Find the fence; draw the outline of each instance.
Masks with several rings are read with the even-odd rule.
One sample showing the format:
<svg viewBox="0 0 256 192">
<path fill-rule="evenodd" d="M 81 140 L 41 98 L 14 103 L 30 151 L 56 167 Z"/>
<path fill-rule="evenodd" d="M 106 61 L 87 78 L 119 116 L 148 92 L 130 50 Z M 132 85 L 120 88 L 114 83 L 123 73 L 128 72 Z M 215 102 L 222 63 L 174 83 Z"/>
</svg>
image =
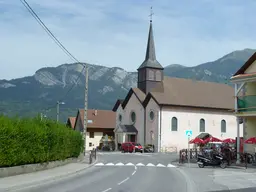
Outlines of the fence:
<svg viewBox="0 0 256 192">
<path fill-rule="evenodd" d="M 96 151 L 98 150 L 94 149 L 90 151 L 89 159 L 89 163 L 92 164 L 96 159 L 96 154 L 97 156 Z"/>
<path fill-rule="evenodd" d="M 202 153 L 203 152 L 197 149 L 189 149 L 191 150 L 186 149 L 182 149 L 179 153 L 179 163 L 187 163 L 188 161 L 188 156 L 189 158 L 191 163 L 196 163 L 197 161 L 197 157 L 198 153 Z M 256 161 L 256 154 L 254 155 L 247 153 L 239 153 L 240 160 L 240 164 L 239 165 L 245 166 L 247 169 L 248 165 L 255 165 Z M 236 164 L 237 156 L 237 152 L 233 151 L 227 151 L 229 152 L 224 152 L 222 153 L 225 157 L 227 160 L 229 165 L 234 164 Z M 212 154 L 212 152 L 210 152 L 210 157 Z"/>
</svg>

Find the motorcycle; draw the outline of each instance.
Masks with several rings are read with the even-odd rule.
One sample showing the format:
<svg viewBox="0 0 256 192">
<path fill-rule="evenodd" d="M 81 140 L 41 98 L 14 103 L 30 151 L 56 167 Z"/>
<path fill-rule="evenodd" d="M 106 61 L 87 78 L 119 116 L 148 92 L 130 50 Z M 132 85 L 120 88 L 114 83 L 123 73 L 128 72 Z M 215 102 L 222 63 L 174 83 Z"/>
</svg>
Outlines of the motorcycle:
<svg viewBox="0 0 256 192">
<path fill-rule="evenodd" d="M 212 159 L 211 157 L 207 157 L 203 155 L 198 154 L 197 161 L 197 165 L 198 163 L 199 168 L 204 168 L 206 166 L 219 166 L 223 169 L 227 168 L 228 162 L 222 155 L 218 154 L 213 154 L 213 155 Z"/>
</svg>

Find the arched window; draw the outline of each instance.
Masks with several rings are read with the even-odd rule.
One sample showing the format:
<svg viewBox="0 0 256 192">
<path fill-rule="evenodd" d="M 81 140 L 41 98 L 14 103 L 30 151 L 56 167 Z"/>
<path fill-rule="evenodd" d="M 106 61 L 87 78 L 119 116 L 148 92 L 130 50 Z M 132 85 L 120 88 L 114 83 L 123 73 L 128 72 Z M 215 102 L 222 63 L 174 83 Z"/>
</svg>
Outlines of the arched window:
<svg viewBox="0 0 256 192">
<path fill-rule="evenodd" d="M 178 131 L 178 121 L 176 117 L 173 117 L 171 121 L 171 130 L 174 131 Z"/>
<path fill-rule="evenodd" d="M 132 124 L 134 124 L 136 120 L 136 115 L 134 111 L 132 111 L 130 115 Z"/>
<path fill-rule="evenodd" d="M 205 132 L 205 120 L 204 119 L 200 119 L 200 123 L 199 132 Z"/>
<path fill-rule="evenodd" d="M 157 70 L 155 73 L 156 78 L 154 79 L 157 81 L 161 81 L 162 79 L 162 74 L 160 70 Z"/>
<path fill-rule="evenodd" d="M 226 133 L 226 122 L 227 121 L 223 120 L 221 122 L 221 133 Z"/>
<path fill-rule="evenodd" d="M 155 76 L 154 78 L 155 74 L 154 70 L 149 70 L 148 73 L 148 80 L 154 80 L 155 78 Z"/>
</svg>

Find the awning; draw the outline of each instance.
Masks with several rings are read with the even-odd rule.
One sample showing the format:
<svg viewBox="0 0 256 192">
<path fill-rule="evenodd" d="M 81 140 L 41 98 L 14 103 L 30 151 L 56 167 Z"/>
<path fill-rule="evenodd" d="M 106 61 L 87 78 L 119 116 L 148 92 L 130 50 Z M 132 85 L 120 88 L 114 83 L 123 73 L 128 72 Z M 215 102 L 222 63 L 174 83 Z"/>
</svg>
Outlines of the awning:
<svg viewBox="0 0 256 192">
<path fill-rule="evenodd" d="M 138 133 L 138 130 L 133 126 L 135 125 L 119 125 L 119 126 L 116 132 L 131 133 Z"/>
</svg>

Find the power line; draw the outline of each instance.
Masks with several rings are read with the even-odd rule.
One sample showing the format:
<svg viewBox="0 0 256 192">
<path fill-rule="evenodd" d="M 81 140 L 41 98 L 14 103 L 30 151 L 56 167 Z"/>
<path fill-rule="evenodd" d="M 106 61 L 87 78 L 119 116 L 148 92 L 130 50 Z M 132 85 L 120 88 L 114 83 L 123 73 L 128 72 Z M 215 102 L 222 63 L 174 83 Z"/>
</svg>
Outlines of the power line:
<svg viewBox="0 0 256 192">
<path fill-rule="evenodd" d="M 79 63 L 80 63 L 78 59 L 75 58 L 65 47 L 55 36 L 44 23 L 35 12 L 31 7 L 26 1 L 27 0 L 20 0 L 24 6 L 29 12 L 36 20 L 44 30 L 55 42 L 70 58 Z"/>
<path fill-rule="evenodd" d="M 67 54 L 70 58 L 78 63 L 83 65 L 83 67 L 80 73 L 75 82 L 76 83 L 73 83 L 69 90 L 64 95 L 61 99 L 62 100 L 69 94 L 78 82 L 86 66 L 86 65 L 83 64 L 66 49 L 65 47 L 56 37 L 49 29 L 39 17 L 32 8 L 26 1 L 27 0 L 20 0 L 21 2 L 28 11 L 34 18 L 43 29 L 59 47 L 63 50 L 65 54 Z M 55 105 L 46 109 L 47 110 L 51 109 L 57 105 Z"/>
</svg>

